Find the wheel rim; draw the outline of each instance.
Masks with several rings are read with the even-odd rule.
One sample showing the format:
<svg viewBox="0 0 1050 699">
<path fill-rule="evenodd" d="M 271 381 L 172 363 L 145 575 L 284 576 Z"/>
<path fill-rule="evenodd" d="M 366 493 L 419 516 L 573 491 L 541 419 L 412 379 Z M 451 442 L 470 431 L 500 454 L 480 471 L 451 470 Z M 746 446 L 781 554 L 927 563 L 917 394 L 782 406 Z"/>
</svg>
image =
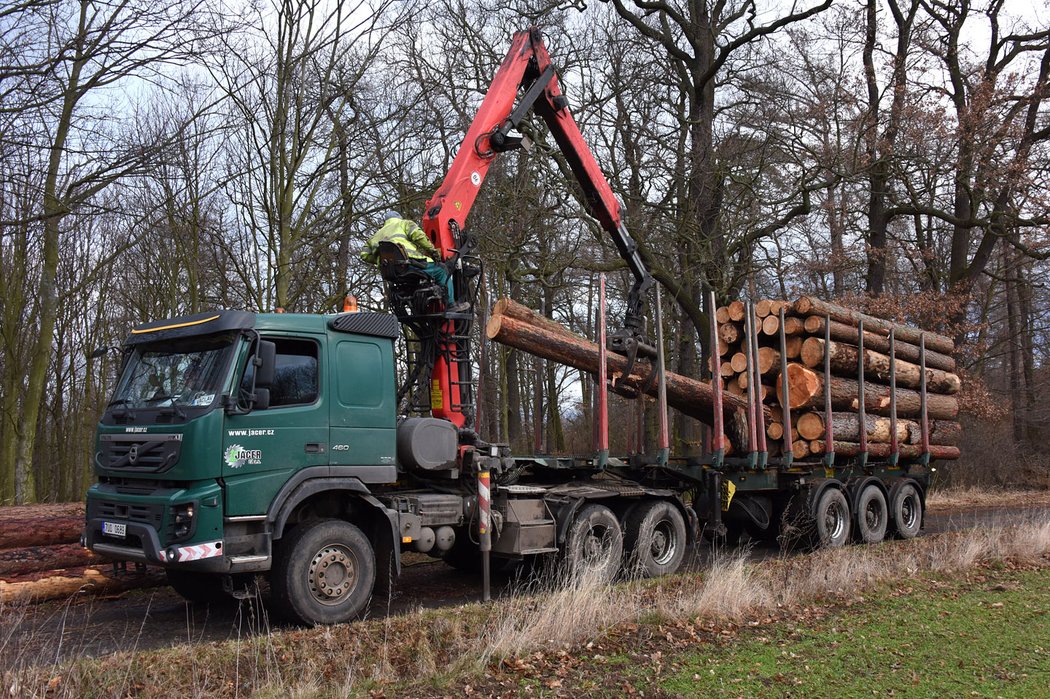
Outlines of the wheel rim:
<svg viewBox="0 0 1050 699">
<path fill-rule="evenodd" d="M 846 525 L 845 517 L 843 509 L 839 502 L 830 502 L 825 512 L 824 520 L 825 530 L 829 540 L 836 540 L 843 536 Z"/>
<path fill-rule="evenodd" d="M 357 583 L 358 571 L 355 554 L 346 546 L 339 544 L 329 544 L 318 551 L 311 561 L 308 573 L 310 591 L 315 600 L 325 605 L 337 605 L 343 603 Z"/>
<path fill-rule="evenodd" d="M 904 527 L 909 530 L 915 527 L 918 517 L 918 504 L 917 499 L 914 495 L 909 493 L 902 499 L 900 513 L 901 511 L 901 522 Z"/>
<path fill-rule="evenodd" d="M 611 534 L 608 527 L 599 524 L 591 526 L 583 540 L 582 560 L 586 565 L 602 566 L 608 559 L 611 548 Z"/>
<path fill-rule="evenodd" d="M 674 560 L 677 552 L 678 543 L 673 524 L 666 518 L 657 523 L 653 529 L 650 545 L 651 556 L 657 565 L 665 565 Z"/>
<path fill-rule="evenodd" d="M 883 519 L 883 511 L 879 503 L 876 498 L 871 498 L 865 508 L 865 525 L 869 531 L 877 531 L 881 526 Z"/>
</svg>

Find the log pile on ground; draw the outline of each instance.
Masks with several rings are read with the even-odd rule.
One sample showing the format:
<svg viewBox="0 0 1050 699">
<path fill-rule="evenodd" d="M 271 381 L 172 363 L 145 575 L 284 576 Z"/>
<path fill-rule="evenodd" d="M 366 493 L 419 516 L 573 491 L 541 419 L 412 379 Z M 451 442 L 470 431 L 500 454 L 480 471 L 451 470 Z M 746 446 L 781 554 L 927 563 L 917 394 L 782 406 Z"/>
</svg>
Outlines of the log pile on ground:
<svg viewBox="0 0 1050 699">
<path fill-rule="evenodd" d="M 797 459 L 824 454 L 827 422 L 831 422 L 835 453 L 845 456 L 859 455 L 862 429 L 867 438 L 869 455 L 879 459 L 889 455 L 892 435 L 891 408 L 895 398 L 897 413 L 896 436 L 902 458 L 914 458 L 922 453 L 920 337 L 925 337 L 925 372 L 930 456 L 936 459 L 958 459 L 961 428 L 957 421 L 960 380 L 956 372 L 952 339 L 807 296 L 793 302 L 763 299 L 755 303 L 752 325 L 758 341 L 757 368 L 762 380 L 757 392 L 772 417 L 766 428 L 771 453 L 782 451 L 784 430 L 781 373 L 780 312 L 783 308 L 786 359 L 792 421 L 792 451 Z M 717 373 L 728 394 L 746 397 L 751 374 L 747 367 L 747 324 L 745 303 L 737 301 L 716 310 L 719 339 Z M 859 413 L 858 363 L 864 366 L 864 405 L 866 414 L 862 426 Z M 831 415 L 825 411 L 824 363 L 830 366 Z M 891 364 L 895 372 L 896 393 L 890 393 Z M 894 355 L 891 361 L 889 335 L 892 328 L 894 336 Z M 864 324 L 863 353 L 860 349 L 860 320 Z"/>
<path fill-rule="evenodd" d="M 112 565 L 79 545 L 79 538 L 84 525 L 84 505 L 77 503 L 0 507 L 0 603 L 35 602 L 66 598 L 75 594 L 111 594 L 131 589 L 164 584 L 164 576 L 158 567 L 138 571 L 130 564 L 127 570 L 114 575 Z"/>
</svg>

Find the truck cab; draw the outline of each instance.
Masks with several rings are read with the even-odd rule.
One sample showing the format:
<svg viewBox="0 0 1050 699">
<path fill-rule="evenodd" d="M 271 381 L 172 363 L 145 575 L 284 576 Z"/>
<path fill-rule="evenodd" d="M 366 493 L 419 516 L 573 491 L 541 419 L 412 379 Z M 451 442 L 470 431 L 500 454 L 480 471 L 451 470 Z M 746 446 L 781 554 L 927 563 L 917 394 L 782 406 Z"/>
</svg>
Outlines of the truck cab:
<svg viewBox="0 0 1050 699">
<path fill-rule="evenodd" d="M 375 312 L 330 315 L 274 314 L 222 311 L 143 324 L 133 329 L 123 345 L 123 365 L 116 388 L 99 424 L 93 467 L 99 481 L 87 492 L 85 546 L 112 559 L 164 565 L 177 573 L 169 576 L 179 591 L 203 598 L 216 591 L 223 576 L 267 570 L 273 566 L 273 542 L 300 518 L 347 518 L 370 539 L 391 545 L 400 539 L 398 515 L 370 492 L 398 480 L 395 378 L 393 342 L 400 329 L 395 317 Z M 319 499 L 315 495 L 337 491 L 354 497 Z"/>
</svg>

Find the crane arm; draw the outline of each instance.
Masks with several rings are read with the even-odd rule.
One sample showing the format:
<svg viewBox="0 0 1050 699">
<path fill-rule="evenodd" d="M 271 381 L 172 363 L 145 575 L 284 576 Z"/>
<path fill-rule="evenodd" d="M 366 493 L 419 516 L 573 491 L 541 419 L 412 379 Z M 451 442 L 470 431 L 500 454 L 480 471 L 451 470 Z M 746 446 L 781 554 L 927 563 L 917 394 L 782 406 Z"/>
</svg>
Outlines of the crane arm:
<svg viewBox="0 0 1050 699">
<path fill-rule="evenodd" d="M 496 74 L 442 184 L 426 204 L 422 227 L 446 261 L 454 257 L 461 242 L 461 232 L 490 166 L 498 153 L 525 146 L 524 137 L 516 132 L 530 110 L 544 120 L 581 188 L 589 211 L 612 239 L 618 252 L 627 264 L 634 278 L 628 297 L 623 329 L 610 335 L 609 349 L 627 354 L 632 361 L 637 353 L 654 356 L 644 336 L 644 295 L 654 282 L 638 252 L 637 245 L 623 224 L 620 206 L 571 113 L 567 99 L 561 92 L 556 72 L 538 29 L 531 29 L 515 33 L 508 53 Z M 434 415 L 458 421 L 453 408 L 456 400 L 455 386 L 441 386 L 444 405 L 431 407 Z M 434 380 L 441 382 L 447 374 L 439 353 Z M 466 285 L 456 283 L 457 300 L 463 300 Z"/>
</svg>

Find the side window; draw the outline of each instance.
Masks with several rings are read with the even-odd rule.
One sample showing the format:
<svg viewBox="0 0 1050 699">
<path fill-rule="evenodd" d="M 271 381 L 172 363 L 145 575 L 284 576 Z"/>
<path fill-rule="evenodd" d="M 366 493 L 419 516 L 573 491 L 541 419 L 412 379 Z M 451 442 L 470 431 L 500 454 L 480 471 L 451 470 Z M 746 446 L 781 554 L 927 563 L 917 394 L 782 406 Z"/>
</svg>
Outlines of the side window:
<svg viewBox="0 0 1050 699">
<path fill-rule="evenodd" d="M 317 399 L 319 382 L 318 361 L 318 345 L 314 341 L 273 337 L 265 337 L 276 344 L 276 361 L 273 385 L 270 389 L 270 408 L 313 403 Z M 241 388 L 246 392 L 251 388 L 254 367 L 249 363 L 242 380 Z"/>
</svg>

